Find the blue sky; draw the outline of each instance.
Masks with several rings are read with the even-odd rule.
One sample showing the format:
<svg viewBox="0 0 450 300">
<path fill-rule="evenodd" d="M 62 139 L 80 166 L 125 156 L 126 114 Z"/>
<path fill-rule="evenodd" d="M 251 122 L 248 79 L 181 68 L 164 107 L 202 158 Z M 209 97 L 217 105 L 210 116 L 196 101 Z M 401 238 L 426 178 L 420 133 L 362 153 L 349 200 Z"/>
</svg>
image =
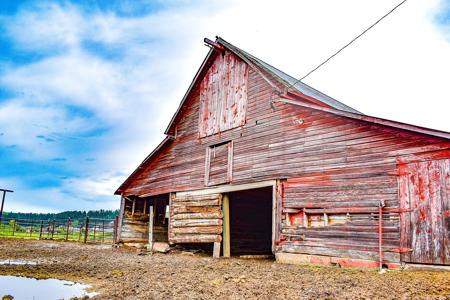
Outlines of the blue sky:
<svg viewBox="0 0 450 300">
<path fill-rule="evenodd" d="M 58 211 L 70 209 L 117 208 L 119 201 L 112 193 L 163 137 L 164 130 L 207 51 L 202 42 L 203 37 L 213 38 L 217 34 L 298 78 L 395 5 L 397 1 L 383 0 L 369 4 L 354 0 L 340 2 L 282 1 L 184 1 L 30 1 L 0 1 L 0 187 L 14 189 L 15 193 L 7 197 L 6 210 L 25 211 Z M 332 62 L 309 78 L 306 82 L 365 113 L 449 131 L 450 125 L 445 108 L 437 110 L 432 108 L 450 102 L 447 90 L 450 66 L 450 24 L 449 1 L 410 1 L 404 7 Z M 428 106 L 421 104 L 426 97 Z"/>
</svg>

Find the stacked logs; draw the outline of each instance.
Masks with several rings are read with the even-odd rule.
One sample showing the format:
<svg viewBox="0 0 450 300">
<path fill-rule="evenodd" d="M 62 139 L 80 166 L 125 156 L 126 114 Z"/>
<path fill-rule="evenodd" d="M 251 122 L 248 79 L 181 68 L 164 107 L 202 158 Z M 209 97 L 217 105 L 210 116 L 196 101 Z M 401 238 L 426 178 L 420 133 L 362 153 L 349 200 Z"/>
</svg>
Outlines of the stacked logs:
<svg viewBox="0 0 450 300">
<path fill-rule="evenodd" d="M 222 203 L 222 194 L 210 194 L 208 195 L 201 195 L 193 196 L 189 195 L 177 197 L 173 195 L 171 199 L 170 215 L 169 238 L 170 243 L 205 243 L 220 242 L 222 238 L 221 236 L 222 230 L 222 221 L 223 215 L 221 207 Z"/>
</svg>

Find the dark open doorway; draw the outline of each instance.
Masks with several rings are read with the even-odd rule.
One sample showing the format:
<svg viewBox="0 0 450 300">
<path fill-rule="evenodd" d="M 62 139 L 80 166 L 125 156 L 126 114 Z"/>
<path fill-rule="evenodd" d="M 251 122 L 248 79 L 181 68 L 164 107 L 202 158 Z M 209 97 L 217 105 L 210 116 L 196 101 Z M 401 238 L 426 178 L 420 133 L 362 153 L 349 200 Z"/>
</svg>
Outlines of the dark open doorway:
<svg viewBox="0 0 450 300">
<path fill-rule="evenodd" d="M 272 254 L 272 187 L 254 189 L 229 193 L 230 237 L 230 241 L 231 255 L 263 255 Z"/>
</svg>

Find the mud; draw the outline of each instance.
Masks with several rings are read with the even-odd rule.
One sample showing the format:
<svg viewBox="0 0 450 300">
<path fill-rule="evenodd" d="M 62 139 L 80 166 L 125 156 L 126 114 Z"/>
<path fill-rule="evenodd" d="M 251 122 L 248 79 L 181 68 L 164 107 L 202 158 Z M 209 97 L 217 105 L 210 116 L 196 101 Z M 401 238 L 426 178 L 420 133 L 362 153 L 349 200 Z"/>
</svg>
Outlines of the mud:
<svg viewBox="0 0 450 300">
<path fill-rule="evenodd" d="M 335 267 L 320 267 L 276 264 L 273 260 L 223 259 L 214 259 L 205 254 L 176 253 L 145 255 L 134 249 L 115 248 L 103 245 L 87 245 L 71 242 L 57 242 L 10 239 L 0 239 L 0 260 L 23 260 L 36 262 L 38 264 L 12 265 L 0 265 L 0 275 L 19 275 L 37 278 L 56 278 L 79 282 L 91 285 L 93 290 L 101 294 L 94 299 L 296 299 L 450 299 L 450 272 L 410 271 L 391 271 L 381 274 L 374 270 L 346 269 Z"/>
</svg>

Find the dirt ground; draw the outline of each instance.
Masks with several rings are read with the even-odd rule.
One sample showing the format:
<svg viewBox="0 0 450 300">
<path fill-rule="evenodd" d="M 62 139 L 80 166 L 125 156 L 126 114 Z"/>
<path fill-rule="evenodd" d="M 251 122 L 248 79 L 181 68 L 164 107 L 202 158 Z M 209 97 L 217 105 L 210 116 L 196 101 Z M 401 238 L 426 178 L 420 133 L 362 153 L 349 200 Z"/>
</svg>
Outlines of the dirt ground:
<svg viewBox="0 0 450 300">
<path fill-rule="evenodd" d="M 450 272 L 402 271 L 391 271 L 381 274 L 374 270 L 346 269 L 335 267 L 320 267 L 276 264 L 273 260 L 223 259 L 215 259 L 205 254 L 178 253 L 145 255 L 134 249 L 114 248 L 107 245 L 86 245 L 73 242 L 62 242 L 10 239 L 0 239 L 0 260 L 13 259 L 35 261 L 38 265 L 0 265 L 0 275 L 19 275 L 40 278 L 57 278 L 80 282 L 92 285 L 94 290 L 101 293 L 96 299 L 266 299 L 427 299 L 450 299 Z"/>
</svg>

